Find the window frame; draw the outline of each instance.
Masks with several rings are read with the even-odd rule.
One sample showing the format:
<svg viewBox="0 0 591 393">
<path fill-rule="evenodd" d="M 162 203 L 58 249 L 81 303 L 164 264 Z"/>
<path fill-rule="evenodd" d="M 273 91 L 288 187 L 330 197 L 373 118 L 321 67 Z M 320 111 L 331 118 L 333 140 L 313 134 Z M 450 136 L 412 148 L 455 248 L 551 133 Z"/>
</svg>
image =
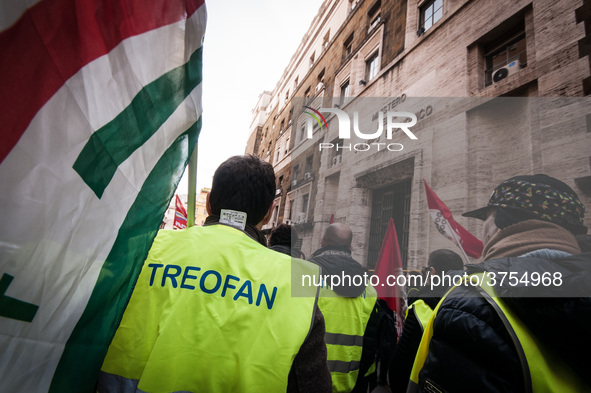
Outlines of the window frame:
<svg viewBox="0 0 591 393">
<path fill-rule="evenodd" d="M 492 79 L 494 72 L 516 60 L 520 61 L 519 65 L 520 69 L 527 66 L 527 37 L 524 27 L 520 27 L 504 38 L 498 39 L 499 44 L 493 44 L 492 49 L 486 50 L 483 56 L 484 60 L 485 88 L 493 84 L 493 80 Z M 523 50 L 514 54 L 509 56 L 511 46 L 517 45 L 523 41 Z M 505 59 L 500 63 L 494 63 L 494 57 L 502 54 L 505 53 Z M 525 61 L 521 62 L 522 54 L 525 58 Z"/>
<path fill-rule="evenodd" d="M 379 50 L 375 50 L 371 55 L 366 58 L 365 63 L 366 67 L 365 68 L 365 81 L 368 82 L 376 77 L 379 72 Z"/>
<path fill-rule="evenodd" d="M 341 93 L 340 96 L 340 103 L 342 104 L 349 96 L 350 98 L 350 91 L 351 87 L 350 78 L 348 78 L 341 84 L 340 89 Z"/>
<path fill-rule="evenodd" d="M 443 18 L 443 0 L 428 0 L 419 5 L 419 32 L 423 33 L 427 31 Z M 426 17 L 427 11 L 431 6 L 433 7 L 429 18 Z M 439 8 L 435 9 L 435 4 L 438 2 L 442 2 Z M 426 23 L 428 19 L 431 19 L 431 24 L 427 27 L 425 27 Z M 436 20 L 435 18 L 437 11 L 441 11 L 439 16 Z"/>
<path fill-rule="evenodd" d="M 353 51 L 353 46 L 354 32 L 352 32 L 343 43 L 344 49 L 344 58 L 346 58 L 351 55 L 352 55 Z"/>
</svg>

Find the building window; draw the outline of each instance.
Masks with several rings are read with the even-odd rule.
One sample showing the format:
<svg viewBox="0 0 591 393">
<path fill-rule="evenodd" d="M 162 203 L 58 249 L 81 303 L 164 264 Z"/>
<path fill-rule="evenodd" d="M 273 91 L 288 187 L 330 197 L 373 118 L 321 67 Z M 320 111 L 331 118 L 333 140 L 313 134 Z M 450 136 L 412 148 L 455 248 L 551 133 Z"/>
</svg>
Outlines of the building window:
<svg viewBox="0 0 591 393">
<path fill-rule="evenodd" d="M 366 65 L 365 80 L 368 81 L 372 79 L 377 75 L 379 67 L 379 60 L 378 51 L 377 51 L 369 57 L 366 61 Z"/>
<path fill-rule="evenodd" d="M 350 3 L 349 6 L 349 12 L 351 12 L 356 8 L 358 0 L 350 0 L 349 3 Z"/>
<path fill-rule="evenodd" d="M 342 148 L 336 148 L 333 152 L 331 160 L 329 163 L 329 167 L 332 167 L 341 163 L 342 161 Z M 337 147 L 342 147 L 344 142 L 344 140 L 339 138 L 336 138 L 331 142 L 333 146 Z"/>
<path fill-rule="evenodd" d="M 294 81 L 294 91 L 295 91 L 299 83 L 299 79 L 297 76 Z"/>
<path fill-rule="evenodd" d="M 374 4 L 372 5 L 368 12 L 368 16 L 369 24 L 368 33 L 372 31 L 380 22 L 381 21 L 380 10 L 381 4 L 381 0 L 379 0 Z"/>
<path fill-rule="evenodd" d="M 306 162 L 305 171 L 306 173 L 310 173 L 312 170 L 313 158 L 312 154 L 311 156 L 307 157 Z"/>
<path fill-rule="evenodd" d="M 301 126 L 300 132 L 300 136 L 299 140 L 302 141 L 304 140 L 306 133 L 306 125 L 304 122 Z"/>
<path fill-rule="evenodd" d="M 506 78 L 514 72 L 519 70 L 527 65 L 526 39 L 524 29 L 521 28 L 486 46 L 484 50 L 486 66 L 485 73 L 485 87 Z"/>
<path fill-rule="evenodd" d="M 326 49 L 328 46 L 330 38 L 330 28 L 325 35 L 323 39 L 323 43 L 322 45 L 323 49 Z"/>
<path fill-rule="evenodd" d="M 314 66 L 315 58 L 315 53 L 314 51 L 310 57 L 309 62 L 309 67 L 312 68 L 313 64 Z"/>
<path fill-rule="evenodd" d="M 341 90 L 340 99 L 341 104 L 344 102 L 346 98 L 350 96 L 350 82 L 348 78 L 341 86 Z"/>
<path fill-rule="evenodd" d="M 272 221 L 272 226 L 275 226 L 277 223 L 278 216 L 279 210 L 279 205 L 276 205 L 274 209 Z"/>
<path fill-rule="evenodd" d="M 304 101 L 306 105 L 307 104 L 310 102 L 310 95 L 311 87 L 307 87 L 309 88 L 305 91 L 305 97 Z"/>
<path fill-rule="evenodd" d="M 381 19 L 380 13 L 378 12 L 370 21 L 368 30 L 368 34 L 370 32 L 380 23 Z"/>
<path fill-rule="evenodd" d="M 352 54 L 352 48 L 354 33 L 351 33 L 348 38 L 344 41 L 344 58 L 345 58 Z"/>
<path fill-rule="evenodd" d="M 293 177 L 292 175 L 293 180 L 297 180 L 299 176 L 299 165 L 296 165 L 294 168 L 293 173 Z"/>
<path fill-rule="evenodd" d="M 420 9 L 420 13 L 419 34 L 423 33 L 433 26 L 435 23 L 441 19 L 443 12 L 443 0 L 430 0 L 423 4 Z"/>
<path fill-rule="evenodd" d="M 315 94 L 317 94 L 323 90 L 324 88 L 324 83 L 325 69 L 323 68 L 321 72 L 318 75 L 317 82 L 318 80 L 318 82 L 315 89 Z"/>
<path fill-rule="evenodd" d="M 302 208 L 301 212 L 305 214 L 307 212 L 309 200 L 309 194 L 304 194 L 302 200 Z"/>
</svg>

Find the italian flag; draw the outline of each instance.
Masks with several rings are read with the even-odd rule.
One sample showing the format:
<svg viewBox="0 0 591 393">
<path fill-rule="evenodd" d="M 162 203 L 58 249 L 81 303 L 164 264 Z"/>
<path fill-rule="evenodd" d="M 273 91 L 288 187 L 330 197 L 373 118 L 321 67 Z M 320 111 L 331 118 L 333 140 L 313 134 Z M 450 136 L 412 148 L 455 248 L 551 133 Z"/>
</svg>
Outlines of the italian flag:
<svg viewBox="0 0 591 393">
<path fill-rule="evenodd" d="M 52 0 L 22 1 L 0 0 L 0 232 L 0 392 L 92 392 L 99 370 L 142 265 L 201 130 L 202 45 L 207 16 L 203 0 Z"/>
</svg>

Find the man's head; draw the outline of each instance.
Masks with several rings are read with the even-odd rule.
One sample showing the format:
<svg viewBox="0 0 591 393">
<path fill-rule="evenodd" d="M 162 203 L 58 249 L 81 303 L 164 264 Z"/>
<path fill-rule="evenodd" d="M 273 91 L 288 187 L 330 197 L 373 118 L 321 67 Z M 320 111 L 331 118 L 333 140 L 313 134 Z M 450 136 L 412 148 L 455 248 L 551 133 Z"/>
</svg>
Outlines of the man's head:
<svg viewBox="0 0 591 393">
<path fill-rule="evenodd" d="M 211 214 L 219 215 L 222 209 L 241 211 L 247 213 L 247 223 L 253 225 L 260 223 L 266 216 L 270 218 L 270 211 L 275 194 L 275 177 L 273 167 L 269 164 L 252 155 L 235 156 L 228 159 L 218 167 L 214 174 L 212 186 L 208 201 L 208 206 Z"/>
<path fill-rule="evenodd" d="M 526 175 L 513 177 L 503 182 L 496 187 L 490 197 L 487 206 L 466 213 L 462 216 L 478 218 L 485 221 L 483 241 L 485 245 L 496 231 L 526 220 L 534 219 L 551 222 L 565 228 L 575 235 L 587 233 L 587 228 L 583 225 L 584 219 L 584 207 L 577 195 L 568 185 L 547 175 L 539 174 L 535 175 Z"/>
<path fill-rule="evenodd" d="M 463 270 L 463 262 L 461 257 L 456 253 L 450 250 L 444 249 L 439 249 L 430 253 L 428 260 L 428 267 L 433 269 L 430 274 L 440 274 L 444 272 L 455 270 Z"/>
<path fill-rule="evenodd" d="M 271 234 L 269 239 L 268 246 L 281 245 L 292 247 L 296 246 L 299 239 L 297 232 L 293 227 L 287 224 L 280 224 L 271 231 Z"/>
<path fill-rule="evenodd" d="M 352 232 L 350 228 L 345 224 L 339 223 L 333 223 L 326 228 L 322 236 L 321 241 L 321 247 L 330 246 L 337 246 L 351 249 L 352 237 Z"/>
</svg>

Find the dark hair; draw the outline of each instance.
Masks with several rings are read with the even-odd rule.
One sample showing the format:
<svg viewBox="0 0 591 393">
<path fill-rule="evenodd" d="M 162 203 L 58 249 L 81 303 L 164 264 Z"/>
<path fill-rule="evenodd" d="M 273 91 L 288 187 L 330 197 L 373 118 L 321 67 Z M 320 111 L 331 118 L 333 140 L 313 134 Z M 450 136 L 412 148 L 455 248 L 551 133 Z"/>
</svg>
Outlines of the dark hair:
<svg viewBox="0 0 591 393">
<path fill-rule="evenodd" d="M 222 209 L 227 209 L 245 212 L 247 216 L 247 224 L 257 225 L 265 216 L 274 199 L 275 193 L 275 176 L 273 168 L 270 164 L 252 155 L 232 156 L 219 166 L 214 175 L 209 200 L 213 215 L 219 215 Z"/>
<path fill-rule="evenodd" d="M 434 251 L 429 255 L 428 264 L 429 267 L 433 267 L 438 273 L 445 272 L 453 270 L 463 270 L 463 262 L 461 257 L 456 253 L 450 250 L 444 249 L 440 249 L 435 251 Z"/>
<path fill-rule="evenodd" d="M 270 247 L 276 245 L 283 245 L 291 247 L 296 247 L 299 239 L 297 232 L 294 228 L 287 224 L 281 224 L 272 229 L 268 244 Z"/>
</svg>

